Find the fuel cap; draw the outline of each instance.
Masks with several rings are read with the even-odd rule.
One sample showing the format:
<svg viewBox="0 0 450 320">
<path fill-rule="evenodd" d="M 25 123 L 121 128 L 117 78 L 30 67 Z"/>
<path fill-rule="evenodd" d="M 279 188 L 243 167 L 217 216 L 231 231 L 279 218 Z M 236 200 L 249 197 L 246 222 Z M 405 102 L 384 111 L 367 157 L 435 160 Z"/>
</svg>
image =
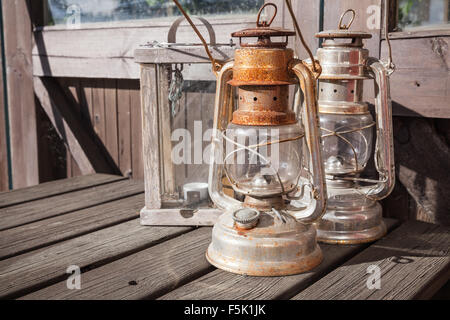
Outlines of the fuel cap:
<svg viewBox="0 0 450 320">
<path fill-rule="evenodd" d="M 242 208 L 233 212 L 232 217 L 236 224 L 238 228 L 245 229 L 251 229 L 255 227 L 259 221 L 260 213 L 258 210 L 249 208 Z"/>
</svg>

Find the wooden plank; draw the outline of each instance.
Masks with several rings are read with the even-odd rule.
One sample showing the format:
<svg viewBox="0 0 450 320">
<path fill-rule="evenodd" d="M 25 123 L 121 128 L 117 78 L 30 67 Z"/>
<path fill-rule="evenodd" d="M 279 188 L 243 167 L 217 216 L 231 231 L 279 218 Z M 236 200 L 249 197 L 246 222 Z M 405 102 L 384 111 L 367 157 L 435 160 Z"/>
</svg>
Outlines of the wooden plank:
<svg viewBox="0 0 450 320">
<path fill-rule="evenodd" d="M 193 299 L 197 300 L 210 299 L 226 300 L 269 299 L 288 299 L 298 292 L 319 279 L 325 274 L 329 272 L 368 246 L 367 244 L 344 246 L 340 246 L 321 244 L 320 246 L 323 252 L 324 260 L 319 266 L 309 272 L 297 275 L 286 277 L 251 277 L 230 273 L 218 269 L 163 296 L 161 299 L 174 300 L 180 300 Z M 393 229 L 397 224 L 396 220 L 386 219 L 386 223 L 389 229 Z"/>
<path fill-rule="evenodd" d="M 144 180 L 144 167 L 143 163 L 142 142 L 142 117 L 140 95 L 140 86 L 138 81 L 132 81 L 132 87 L 130 90 L 130 100 L 131 122 L 131 146 L 132 168 L 132 173 L 133 179 Z"/>
<path fill-rule="evenodd" d="M 184 234 L 176 238 L 139 252 L 96 269 L 81 274 L 81 290 L 67 290 L 66 281 L 62 281 L 56 284 L 22 297 L 21 299 L 141 299 L 145 298 L 150 299 L 157 297 L 175 288 L 212 270 L 212 266 L 206 261 L 205 254 L 211 235 L 211 228 L 204 227 Z M 152 234 L 155 227 L 140 228 L 147 231 L 146 235 Z M 69 264 L 75 263 L 73 258 L 69 257 Z M 171 230 L 173 228 L 163 228 Z"/>
<path fill-rule="evenodd" d="M 130 80 L 124 80 L 118 81 L 117 94 L 118 125 L 118 133 L 119 155 L 119 162 L 118 162 L 120 170 L 123 175 L 128 177 L 132 175 L 131 142 L 131 123 L 130 100 Z"/>
<path fill-rule="evenodd" d="M 144 194 L 137 195 L 118 200 L 114 200 L 107 203 L 85 209 L 79 210 L 63 215 L 39 221 L 3 231 L 0 231 L 0 236 L 2 240 L 0 244 L 0 260 L 20 254 L 85 234 L 133 219 L 137 217 L 141 208 L 144 204 Z"/>
<path fill-rule="evenodd" d="M 7 91 L 9 114 L 12 172 L 13 188 L 19 188 L 39 184 L 37 138 L 37 131 L 35 111 L 35 103 L 33 91 L 33 71 L 31 58 L 32 42 L 32 26 L 26 0 L 19 0 L 15 1 L 1 1 L 3 15 L 4 39 Z"/>
<path fill-rule="evenodd" d="M 446 28 L 438 28 L 434 29 L 429 27 L 431 26 L 426 26 L 426 29 L 422 30 L 418 29 L 412 30 L 407 30 L 395 32 L 391 32 L 389 35 L 391 40 L 394 39 L 405 39 L 420 38 L 435 37 L 450 36 L 450 29 Z"/>
<path fill-rule="evenodd" d="M 135 62 L 133 58 L 100 58 L 102 57 L 94 58 L 59 57 L 51 56 L 33 55 L 33 75 L 41 77 L 47 76 L 48 77 L 100 78 L 109 79 L 139 79 L 139 67 Z M 42 57 L 45 57 L 46 63 L 42 63 Z"/>
<path fill-rule="evenodd" d="M 110 156 L 117 165 L 119 163 L 118 138 L 117 108 L 117 81 L 114 79 L 105 79 L 105 111 L 106 131 L 105 146 Z"/>
<path fill-rule="evenodd" d="M 158 89 L 157 82 L 158 78 L 156 65 L 146 64 L 141 65 L 141 104 L 143 119 L 142 126 L 143 144 L 144 164 L 145 186 L 145 204 L 148 209 L 156 209 L 161 208 L 161 192 L 162 184 L 160 175 L 160 153 L 154 151 L 160 149 L 158 115 Z"/>
<path fill-rule="evenodd" d="M 60 136 L 65 142 L 83 174 L 87 174 L 97 172 L 109 173 L 115 171 L 108 162 L 99 148 L 90 136 L 86 131 L 79 118 L 74 112 L 66 98 L 61 92 L 59 85 L 53 79 L 47 78 L 39 78 L 35 77 L 34 82 L 35 92 L 43 108 Z M 53 93 L 50 96 L 49 92 Z"/>
<path fill-rule="evenodd" d="M 297 295 L 294 299 L 400 299 L 425 299 L 429 298 L 450 279 L 450 228 L 416 221 L 408 221 L 383 239 L 377 242 Z M 371 290 L 367 287 L 367 282 L 370 275 L 367 270 L 371 266 L 376 266 L 380 268 L 381 276 L 379 289 Z"/>
<path fill-rule="evenodd" d="M 100 174 L 92 174 L 90 175 L 48 182 L 40 184 L 39 185 L 6 192 L 0 193 L 0 208 L 10 206 L 41 199 L 48 197 L 84 189 L 95 186 L 97 186 L 125 179 L 124 177 L 112 175 Z"/>
<path fill-rule="evenodd" d="M 143 192 L 143 185 L 135 181 L 126 180 L 128 181 L 119 181 L 103 185 L 92 187 L 77 191 L 54 196 L 17 205 L 0 209 L 0 231 L 33 222 L 72 212 L 78 210 L 90 207 L 118 199 L 138 194 Z"/>
<path fill-rule="evenodd" d="M 391 41 L 393 57 L 393 60 L 396 65 L 396 70 L 390 77 L 391 96 L 393 101 L 393 115 L 408 116 L 442 118 L 450 118 L 450 72 L 448 66 L 450 63 L 450 57 L 447 52 L 449 37 L 446 37 L 417 38 L 411 39 L 395 39 Z M 382 57 L 387 57 L 387 48 L 386 41 L 382 41 Z"/>
<path fill-rule="evenodd" d="M 75 58 L 53 57 L 47 57 L 46 64 L 42 64 L 42 56 L 33 56 L 33 75 L 40 77 L 56 77 L 108 79 L 139 79 L 140 71 L 139 66 L 134 58 Z M 175 59 L 185 63 L 185 80 L 215 80 L 215 76 L 211 71 L 211 66 L 209 60 L 196 58 L 190 55 L 186 55 L 185 59 Z M 142 60 L 149 61 L 169 61 L 169 56 L 163 56 L 167 59 L 160 59 L 156 60 L 153 56 L 146 56 L 142 53 Z M 201 63 L 203 70 L 194 71 L 187 63 Z M 227 47 L 227 53 L 222 56 L 233 57 L 235 48 Z M 172 55 L 176 58 L 178 55 Z"/>
<path fill-rule="evenodd" d="M 74 77 L 124 79 L 139 79 L 139 67 L 134 60 L 134 51 L 151 41 L 167 42 L 167 32 L 174 18 L 168 18 L 167 21 L 155 23 L 149 22 L 124 25 L 116 21 L 111 25 L 105 23 L 89 26 L 87 30 L 85 24 L 82 29 L 68 30 L 60 26 L 40 28 L 35 32 L 36 44 L 33 49 L 33 71 L 35 76 Z M 241 16 L 237 19 L 225 18 L 213 19 L 212 24 L 216 32 L 216 38 L 219 43 L 229 44 L 232 32 L 254 26 L 255 16 L 256 15 Z M 194 43 L 199 43 L 197 36 L 186 23 L 181 23 L 177 33 L 177 40 L 181 42 Z M 199 46 L 195 49 L 201 52 L 200 56 L 193 54 L 184 55 L 184 62 L 207 62 L 203 48 Z M 160 56 L 160 58 L 171 63 L 175 61 L 170 56 L 180 56 L 176 50 Z M 226 50 L 213 48 L 212 51 L 216 53 L 219 58 L 225 59 L 230 56 L 224 52 Z M 200 27 L 201 33 L 205 31 Z M 140 61 L 146 63 L 150 61 Z"/>
<path fill-rule="evenodd" d="M 92 94 L 93 116 L 93 127 L 95 132 L 97 136 L 104 145 L 106 136 L 106 125 L 105 121 L 106 116 L 105 111 L 105 81 L 102 79 L 96 79 L 94 85 L 92 89 Z"/>
<path fill-rule="evenodd" d="M 81 111 L 82 119 L 85 126 L 90 129 L 93 129 L 94 125 L 93 126 L 94 120 L 93 122 L 94 117 L 93 106 L 93 88 L 95 84 L 95 79 L 84 79 L 83 77 L 80 81 L 80 90 L 79 103 Z"/>
<path fill-rule="evenodd" d="M 80 266 L 82 273 L 82 288 L 86 287 L 87 280 L 85 271 L 101 266 L 152 246 L 159 242 L 175 237 L 192 229 L 187 227 L 175 228 L 141 227 L 137 219 L 84 235 L 55 245 L 12 258 L 0 262 L 0 298 L 16 298 L 20 296 L 63 280 L 65 290 L 69 291 L 66 286 L 67 270 L 68 266 L 73 265 Z M 146 269 L 148 275 L 153 274 L 152 269 Z M 123 285 L 134 289 L 127 281 Z M 160 281 L 165 281 L 161 277 Z M 168 270 L 167 266 L 163 266 Z"/>
<path fill-rule="evenodd" d="M 60 78 L 56 79 L 60 85 L 61 88 L 70 102 L 72 107 L 74 108 L 74 110 L 75 114 L 81 118 L 81 105 L 80 107 L 81 99 L 81 92 L 80 79 L 76 78 Z"/>
<path fill-rule="evenodd" d="M 417 118 L 405 118 L 395 117 L 394 121 L 395 133 L 394 131 L 397 168 L 396 172 L 398 181 L 405 187 L 410 197 L 409 204 L 411 208 L 408 211 L 409 219 L 416 220 L 450 226 L 450 220 L 449 209 L 450 207 L 450 195 L 447 191 L 450 185 L 450 176 L 448 173 L 450 170 L 450 146 L 446 141 L 445 136 L 442 131 L 437 130 L 437 121 L 430 121 L 429 119 Z M 446 124 L 444 128 L 448 129 L 449 120 L 445 120 Z"/>
<path fill-rule="evenodd" d="M 7 137 L 7 121 L 5 111 L 4 89 L 3 68 L 3 56 L 4 55 L 0 54 L 0 192 L 3 191 L 9 190 L 8 160 Z M 2 41 L 3 34 L 0 33 L 0 44 Z"/>
<path fill-rule="evenodd" d="M 157 65 L 158 79 L 158 102 L 159 124 L 160 136 L 161 142 L 160 146 L 161 150 L 160 153 L 162 158 L 160 160 L 162 171 L 163 191 L 161 193 L 173 195 L 176 191 L 176 181 L 173 162 L 172 159 L 172 143 L 171 138 L 172 132 L 171 123 L 172 125 L 171 112 L 171 104 L 168 97 L 169 95 L 169 79 L 171 70 L 170 65 Z"/>
<path fill-rule="evenodd" d="M 45 55 L 49 57 L 92 58 L 96 59 L 103 58 L 133 58 L 135 50 L 152 41 L 167 42 L 167 33 L 174 18 L 169 18 L 167 22 L 158 26 L 152 26 L 151 22 L 147 21 L 138 27 L 119 27 L 115 21 L 116 26 L 112 27 L 103 27 L 98 24 L 96 25 L 101 28 L 77 29 L 68 29 L 64 26 L 54 27 L 47 27 L 43 29 L 39 29 L 35 31 L 35 37 L 39 40 L 33 48 L 33 55 Z M 217 23 L 213 23 L 216 33 L 216 37 L 217 43 L 226 44 L 230 44 L 231 33 L 249 27 L 254 27 L 256 18 L 256 14 L 248 15 L 247 21 L 232 19 L 220 19 Z M 177 34 L 177 41 L 184 43 L 200 43 L 196 35 L 188 24 L 183 22 L 178 29 Z M 45 53 L 38 49 L 41 48 L 45 48 Z M 200 28 L 202 32 L 205 29 Z"/>
</svg>

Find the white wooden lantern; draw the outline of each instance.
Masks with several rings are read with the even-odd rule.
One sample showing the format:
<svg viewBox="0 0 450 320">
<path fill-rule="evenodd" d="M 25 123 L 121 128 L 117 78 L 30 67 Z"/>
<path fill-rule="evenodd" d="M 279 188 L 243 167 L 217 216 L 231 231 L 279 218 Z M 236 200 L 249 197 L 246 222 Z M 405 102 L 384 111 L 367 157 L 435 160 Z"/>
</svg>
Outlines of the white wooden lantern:
<svg viewBox="0 0 450 320">
<path fill-rule="evenodd" d="M 141 65 L 141 92 L 142 122 L 145 192 L 145 206 L 140 213 L 142 225 L 213 225 L 222 211 L 215 208 L 209 198 L 207 185 L 208 177 L 208 146 L 210 142 L 208 132 L 212 127 L 216 78 L 211 70 L 211 63 L 202 44 L 176 44 L 176 30 L 185 17 L 180 17 L 173 24 L 169 31 L 167 43 L 148 43 L 135 50 L 135 61 Z M 214 31 L 211 26 L 204 18 L 196 17 L 206 26 L 210 39 L 210 51 L 216 59 L 225 60 L 233 58 L 233 44 L 216 44 Z M 195 92 L 189 92 L 193 86 Z M 180 87 L 184 81 L 184 88 Z"/>
</svg>

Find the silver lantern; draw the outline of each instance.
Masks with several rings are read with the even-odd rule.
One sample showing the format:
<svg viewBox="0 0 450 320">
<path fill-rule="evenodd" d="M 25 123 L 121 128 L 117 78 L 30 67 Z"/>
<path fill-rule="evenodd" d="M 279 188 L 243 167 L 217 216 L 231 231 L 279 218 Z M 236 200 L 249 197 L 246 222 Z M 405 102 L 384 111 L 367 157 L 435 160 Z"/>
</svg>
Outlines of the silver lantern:
<svg viewBox="0 0 450 320">
<path fill-rule="evenodd" d="M 382 219 L 382 207 L 377 201 L 388 196 L 394 187 L 395 179 L 391 102 L 389 88 L 389 77 L 394 68 L 391 59 L 386 63 L 377 59 L 369 57 L 369 51 L 363 47 L 363 39 L 371 38 L 371 34 L 348 30 L 355 15 L 355 10 L 349 9 L 341 17 L 338 30 L 320 32 L 315 36 L 324 40 L 323 45 L 317 52 L 317 59 L 322 67 L 318 85 L 318 99 L 320 123 L 322 136 L 322 152 L 327 181 L 328 199 L 327 210 L 321 221 L 317 224 L 319 241 L 328 243 L 347 244 L 370 242 L 382 237 L 386 232 L 386 227 Z M 373 79 L 375 87 L 375 106 L 376 122 L 372 117 L 367 103 L 363 101 L 363 84 L 365 79 Z M 360 177 L 372 155 L 379 175 L 378 179 L 369 179 Z M 346 13 L 352 13 L 351 21 L 346 25 L 341 24 Z"/>
</svg>

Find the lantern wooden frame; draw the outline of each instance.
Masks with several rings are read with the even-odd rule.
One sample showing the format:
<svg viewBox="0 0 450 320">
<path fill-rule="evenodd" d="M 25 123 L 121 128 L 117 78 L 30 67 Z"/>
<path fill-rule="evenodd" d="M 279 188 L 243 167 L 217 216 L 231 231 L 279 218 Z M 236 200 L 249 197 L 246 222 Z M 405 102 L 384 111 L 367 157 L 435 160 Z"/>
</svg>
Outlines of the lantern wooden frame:
<svg viewBox="0 0 450 320">
<path fill-rule="evenodd" d="M 222 211 L 216 208 L 210 208 L 188 209 L 180 207 L 175 207 L 169 203 L 165 203 L 161 196 L 174 185 L 174 170 L 171 158 L 171 152 L 163 145 L 171 145 L 170 104 L 168 97 L 171 66 L 175 64 L 201 64 L 205 66 L 205 72 L 189 74 L 189 80 L 215 80 L 210 61 L 202 45 L 178 45 L 170 42 L 175 40 L 174 35 L 180 19 L 174 21 L 174 27 L 169 32 L 169 44 L 155 45 L 150 44 L 142 46 L 135 51 L 135 60 L 140 66 L 143 148 L 145 195 L 145 207 L 140 211 L 141 225 L 185 225 L 204 226 L 213 225 Z M 216 45 L 214 33 L 211 28 L 204 19 L 200 19 L 206 26 L 210 35 L 210 50 L 215 59 L 227 60 L 233 57 L 234 51 L 234 45 Z"/>
</svg>

